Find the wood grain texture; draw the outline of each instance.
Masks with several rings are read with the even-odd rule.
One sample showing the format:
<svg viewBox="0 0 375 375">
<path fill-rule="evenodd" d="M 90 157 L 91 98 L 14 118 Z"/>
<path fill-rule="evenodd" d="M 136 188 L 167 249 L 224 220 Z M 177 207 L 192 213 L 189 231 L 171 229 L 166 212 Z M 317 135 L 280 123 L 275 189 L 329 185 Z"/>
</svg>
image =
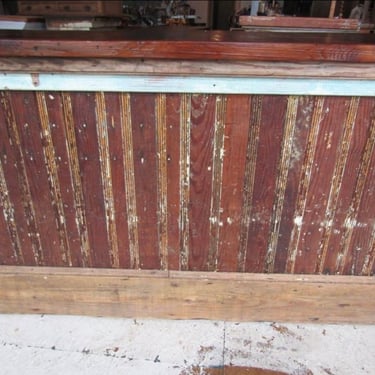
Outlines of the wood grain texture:
<svg viewBox="0 0 375 375">
<path fill-rule="evenodd" d="M 208 257 L 210 241 L 210 224 L 212 220 L 210 213 L 213 184 L 213 158 L 215 130 L 216 98 L 214 95 L 193 95 L 191 102 L 191 119 L 190 164 L 189 168 L 190 172 L 189 223 L 189 270 L 207 270 L 208 266 Z"/>
<path fill-rule="evenodd" d="M 130 264 L 129 239 L 129 230 L 127 212 L 127 207 L 125 189 L 124 164 L 124 154 L 122 140 L 122 130 L 123 125 L 121 119 L 121 113 L 120 96 L 115 93 L 105 93 L 105 99 L 107 128 L 108 138 L 109 158 L 111 173 L 111 179 L 110 183 L 112 188 L 113 200 L 113 208 L 115 215 L 114 219 L 116 224 L 118 261 L 119 268 L 131 268 Z"/>
<path fill-rule="evenodd" d="M 247 137 L 245 136 L 249 131 L 249 122 L 251 106 L 251 98 L 245 94 L 238 96 L 231 96 L 227 98 L 224 137 L 224 155 L 223 166 L 222 187 L 221 206 L 222 210 L 221 217 L 220 239 L 218 251 L 218 270 L 223 271 L 232 271 L 239 269 L 239 256 L 234 256 L 240 252 L 240 242 L 243 195 L 243 190 L 245 170 L 247 154 Z M 251 154 L 255 154 L 255 150 L 250 150 Z"/>
<path fill-rule="evenodd" d="M 238 61 L 233 60 L 229 61 L 198 61 L 150 59 L 127 59 L 113 58 L 109 59 L 97 58 L 61 58 L 35 57 L 31 59 L 26 57 L 0 57 L 0 71 L 5 72 L 52 73 L 78 73 L 85 72 L 89 73 L 134 74 L 159 75 L 163 76 L 172 74 L 181 75 L 216 76 L 248 76 L 255 77 L 259 76 L 276 77 L 299 77 L 303 78 L 310 77 L 375 79 L 373 64 L 363 63 L 349 63 L 343 62 L 335 63 L 325 62 L 324 64 L 313 62 L 298 63 L 294 62 Z"/>
<path fill-rule="evenodd" d="M 301 62 L 356 62 L 371 63 L 375 62 L 374 34 L 345 34 L 315 33 L 311 35 L 307 33 L 251 33 L 227 32 L 218 30 L 210 31 L 162 28 L 146 28 L 141 30 L 137 29 L 131 29 L 107 32 L 91 31 L 89 41 L 85 32 L 74 32 L 68 33 L 51 31 L 42 33 L 35 31 L 0 31 L 0 57 L 56 57 L 67 58 L 71 57 L 90 58 L 133 58 L 205 60 L 266 61 Z"/>
<path fill-rule="evenodd" d="M 82 195 L 84 199 L 85 213 L 87 224 L 87 230 L 89 238 L 92 266 L 97 267 L 111 267 L 110 245 L 108 238 L 106 214 L 103 186 L 101 171 L 101 162 L 98 144 L 99 144 L 96 123 L 96 115 L 95 110 L 96 106 L 94 93 L 79 93 L 76 95 L 71 95 L 72 105 L 72 110 L 74 121 L 75 138 L 77 145 L 78 158 L 79 158 L 80 177 L 82 189 Z"/>
<path fill-rule="evenodd" d="M 2 92 L 0 111 L 0 226 L 3 248 L 0 252 L 0 264 L 89 267 L 136 269 L 272 273 L 372 275 L 375 255 L 374 196 L 375 131 L 373 98 L 249 95 L 219 95 L 111 93 Z"/>
<path fill-rule="evenodd" d="M 158 215 L 158 210 L 157 149 L 157 145 L 155 121 L 155 94 L 137 94 L 131 96 L 131 106 L 134 168 L 135 188 L 137 211 L 138 237 L 140 252 L 140 267 L 147 269 L 160 269 L 160 260 L 158 240 L 158 227 L 157 223 Z"/>
<path fill-rule="evenodd" d="M 180 186 L 183 189 L 182 175 L 186 173 L 186 165 L 187 156 L 182 155 L 181 147 L 186 149 L 190 142 L 180 139 L 183 132 L 183 126 L 180 127 L 181 107 L 182 96 L 178 94 L 172 94 L 167 96 L 166 101 L 166 124 L 167 178 L 167 214 L 168 224 L 167 228 L 168 234 L 168 268 L 174 270 L 180 270 L 180 242 L 181 240 L 180 221 L 180 197 L 184 196 L 180 190 Z M 185 172 L 180 175 L 180 169 Z"/>
<path fill-rule="evenodd" d="M 117 270 L 7 267 L 0 268 L 0 311 L 4 313 L 71 314 L 136 318 L 203 319 L 241 321 L 263 321 L 374 324 L 375 294 L 375 283 L 372 277 L 351 277 L 275 275 L 261 275 L 230 273 L 201 273 L 173 271 L 133 271 Z"/>
<path fill-rule="evenodd" d="M 275 196 L 275 192 L 278 175 L 278 168 L 281 152 L 281 148 L 287 103 L 287 98 L 281 98 L 274 96 L 264 96 L 262 100 L 262 105 L 258 144 L 255 171 L 253 192 L 252 197 L 248 197 L 251 202 L 251 214 L 248 227 L 245 271 L 263 272 L 265 268 L 266 257 L 268 249 L 268 238 L 271 228 L 271 218 Z M 272 111 L 267 109 L 272 107 Z"/>
</svg>

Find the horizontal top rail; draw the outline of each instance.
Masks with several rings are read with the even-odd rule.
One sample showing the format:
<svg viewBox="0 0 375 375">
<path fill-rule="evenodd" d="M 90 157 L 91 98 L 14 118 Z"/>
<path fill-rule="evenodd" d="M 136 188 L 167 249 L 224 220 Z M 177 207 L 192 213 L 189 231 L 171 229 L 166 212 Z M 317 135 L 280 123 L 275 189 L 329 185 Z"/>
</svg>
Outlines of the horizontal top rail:
<svg viewBox="0 0 375 375">
<path fill-rule="evenodd" d="M 139 28 L 111 31 L 8 31 L 4 30 L 0 31 L 0 57 L 31 57 L 122 58 L 195 60 L 212 61 L 220 60 L 243 61 L 317 62 L 336 62 L 375 63 L 375 35 L 371 34 L 309 33 L 267 33 L 259 32 L 255 33 L 220 31 L 192 30 L 185 28 L 160 28 L 137 29 Z"/>
</svg>

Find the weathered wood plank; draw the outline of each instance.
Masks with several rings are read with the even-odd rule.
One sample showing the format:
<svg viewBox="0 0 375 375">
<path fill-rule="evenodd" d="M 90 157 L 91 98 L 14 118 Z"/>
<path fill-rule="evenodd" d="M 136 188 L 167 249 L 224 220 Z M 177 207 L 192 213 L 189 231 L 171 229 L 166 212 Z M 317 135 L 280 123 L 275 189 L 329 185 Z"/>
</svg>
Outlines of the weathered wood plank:
<svg viewBox="0 0 375 375">
<path fill-rule="evenodd" d="M 175 271 L 167 272 L 83 269 L 8 267 L 0 267 L 0 312 L 5 313 L 24 313 L 75 314 L 137 318 L 202 319 L 241 321 L 264 321 L 374 324 L 375 320 L 375 281 L 372 277 L 269 275 L 263 275 L 228 273 L 200 273 Z"/>
<path fill-rule="evenodd" d="M 50 188 L 50 183 L 43 151 L 44 146 L 42 140 L 41 134 L 42 130 L 40 125 L 41 121 L 36 98 L 36 94 L 32 92 L 26 92 L 19 95 L 12 95 L 12 104 L 15 115 L 16 125 L 19 136 L 19 147 L 22 148 L 26 180 L 25 181 L 24 202 L 31 208 L 26 217 L 26 221 L 34 222 L 33 228 L 29 230 L 28 234 L 32 237 L 39 264 L 44 265 L 64 266 L 66 264 L 60 251 L 60 243 L 58 229 L 56 225 L 56 211 L 53 206 Z"/>
<path fill-rule="evenodd" d="M 134 171 L 137 214 L 137 218 L 139 247 L 140 251 L 139 256 L 140 261 L 139 266 L 143 269 L 160 269 L 160 261 L 158 239 L 157 216 L 158 207 L 157 176 L 157 154 L 155 116 L 155 94 L 133 94 L 130 99 L 131 105 L 133 148 Z"/>
<path fill-rule="evenodd" d="M 180 128 L 181 104 L 181 96 L 178 94 L 169 94 L 166 98 L 166 108 L 167 106 L 166 122 L 167 134 L 166 134 L 167 168 L 167 201 L 168 223 L 167 229 L 168 231 L 168 269 L 177 270 L 180 268 L 180 207 L 180 185 L 181 181 L 180 168 L 184 167 L 184 161 L 180 160 L 180 138 L 182 131 Z M 188 144 L 184 144 L 184 147 L 188 147 Z"/>
<path fill-rule="evenodd" d="M 190 166 L 190 194 L 189 217 L 189 228 L 190 232 L 189 241 L 189 269 L 195 271 L 200 271 L 207 270 L 208 264 L 208 256 L 210 240 L 210 223 L 212 219 L 210 215 L 210 205 L 212 193 L 213 154 L 214 148 L 216 100 L 216 96 L 212 95 L 194 95 L 192 98 L 191 111 L 191 131 L 190 135 L 191 139 Z"/>
<path fill-rule="evenodd" d="M 105 96 L 107 122 L 107 126 L 111 175 L 113 194 L 113 198 L 117 237 L 118 249 L 118 259 L 120 268 L 130 268 L 129 238 L 128 225 L 127 208 L 125 192 L 124 161 L 124 156 L 122 144 L 122 130 L 120 102 L 119 94 L 114 93 L 106 93 Z"/>
<path fill-rule="evenodd" d="M 284 204 L 282 210 L 282 217 L 280 222 L 279 235 L 275 256 L 273 272 L 278 273 L 285 272 L 288 251 L 290 243 L 292 231 L 295 224 L 295 218 L 300 215 L 294 211 L 301 209 L 297 204 L 298 191 L 300 179 L 306 178 L 306 176 L 301 174 L 307 142 L 307 138 L 308 132 L 311 127 L 312 114 L 314 107 L 314 97 L 310 96 L 303 96 L 298 98 L 298 108 L 296 116 L 296 122 L 293 136 L 291 140 L 292 144 L 291 154 L 288 169 L 288 173 L 285 190 Z"/>
<path fill-rule="evenodd" d="M 341 98 L 325 98 L 321 116 L 317 113 L 319 124 L 319 131 L 315 145 L 316 148 L 313 154 L 314 159 L 310 174 L 309 185 L 307 188 L 305 207 L 303 215 L 298 217 L 296 221 L 299 227 L 300 234 L 295 257 L 294 264 L 289 264 L 289 271 L 297 273 L 315 273 L 320 251 L 320 244 L 324 236 L 325 231 L 330 231 L 332 226 L 331 216 L 335 210 L 334 204 L 328 207 L 328 201 L 335 169 L 335 164 L 341 149 L 340 141 L 343 131 L 342 127 L 336 127 L 337 123 L 344 124 L 348 109 L 350 100 Z"/>
<path fill-rule="evenodd" d="M 243 190 L 246 160 L 247 140 L 246 134 L 248 134 L 250 126 L 250 120 L 251 98 L 245 94 L 241 96 L 231 96 L 227 98 L 227 106 L 225 124 L 225 130 L 223 171 L 222 188 L 222 200 L 221 205 L 222 209 L 219 247 L 218 252 L 218 270 L 232 272 L 238 270 L 239 245 L 239 241 L 241 230 L 241 221 L 243 197 Z M 255 154 L 255 149 L 250 151 Z"/>
<path fill-rule="evenodd" d="M 0 71 L 4 72 L 53 73 L 93 73 L 128 74 L 135 75 L 139 74 L 156 75 L 185 75 L 208 76 L 229 76 L 233 77 L 240 76 L 288 77 L 295 77 L 306 78 L 310 77 L 323 78 L 342 78 L 375 79 L 375 72 L 373 64 L 357 64 L 341 62 L 336 64 L 327 62 L 323 64 L 311 62 L 301 63 L 242 61 L 198 61 L 143 59 L 113 59 L 52 58 L 40 58 L 0 57 Z"/>
<path fill-rule="evenodd" d="M 104 204 L 103 186 L 101 172 L 101 162 L 99 152 L 95 110 L 96 106 L 95 101 L 95 94 L 91 93 L 78 93 L 71 96 L 75 136 L 79 161 L 80 175 L 79 177 L 82 190 L 82 196 L 84 200 L 84 205 L 90 248 L 91 266 L 98 267 L 111 267 L 110 254 L 110 246 L 108 239 L 106 224 L 106 212 Z"/>
<path fill-rule="evenodd" d="M 218 30 L 208 31 L 162 28 L 146 28 L 142 30 L 132 29 L 102 33 L 101 31 L 91 31 L 89 40 L 85 32 L 76 32 L 68 33 L 51 31 L 42 33 L 30 31 L 0 31 L 0 56 L 5 57 L 46 57 L 135 58 L 203 60 L 272 61 L 297 62 L 305 61 L 375 62 L 375 53 L 374 36 L 370 34 L 343 34 L 333 35 L 329 33 L 311 35 L 304 33 L 299 35 L 287 33 L 231 33 Z"/>
<path fill-rule="evenodd" d="M 337 205 L 333 228 L 328 244 L 329 250 L 325 259 L 325 263 L 324 268 L 330 273 L 342 273 L 344 266 L 347 262 L 348 251 L 350 247 L 350 253 L 354 250 L 351 245 L 351 238 L 354 231 L 362 226 L 367 226 L 367 223 L 362 223 L 358 221 L 359 207 L 363 196 L 366 179 L 369 173 L 369 163 L 371 159 L 371 152 L 373 148 L 374 137 L 371 136 L 373 116 L 373 100 L 370 98 L 361 98 L 356 113 L 356 117 L 353 121 L 353 133 L 348 142 L 348 147 L 346 160 Z M 367 233 L 371 233 L 371 228 L 367 228 Z M 371 200 L 367 200 L 367 204 L 372 204 Z M 344 147 L 343 142 L 341 142 L 341 147 Z M 361 236 L 365 236 L 364 231 Z"/>
<path fill-rule="evenodd" d="M 249 220 L 245 267 L 245 272 L 263 272 L 265 268 L 265 264 L 268 247 L 268 237 L 271 226 L 271 219 L 275 195 L 276 184 L 278 173 L 278 165 L 281 153 L 281 147 L 287 99 L 286 96 L 281 99 L 276 96 L 264 96 L 262 99 L 262 105 L 259 134 L 259 140 L 257 146 L 257 154 L 253 194 L 249 198 L 252 206 L 251 213 Z M 272 107 L 272 111 L 267 109 Z"/>
</svg>

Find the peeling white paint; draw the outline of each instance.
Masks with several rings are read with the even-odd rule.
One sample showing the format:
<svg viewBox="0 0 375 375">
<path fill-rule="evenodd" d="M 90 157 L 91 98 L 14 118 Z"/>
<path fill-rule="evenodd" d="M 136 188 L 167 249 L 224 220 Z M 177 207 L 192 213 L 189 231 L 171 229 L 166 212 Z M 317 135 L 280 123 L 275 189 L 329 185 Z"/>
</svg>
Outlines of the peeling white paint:
<svg viewBox="0 0 375 375">
<path fill-rule="evenodd" d="M 67 73 L 61 74 L 43 73 L 38 75 L 38 89 L 44 91 L 74 91 L 89 92 L 93 91 L 108 92 L 156 92 L 163 93 L 172 92 L 195 94 L 232 94 L 243 94 L 296 95 L 324 95 L 347 96 L 375 96 L 375 80 L 345 79 L 309 79 L 266 77 L 228 77 L 222 76 L 214 77 L 191 76 L 187 77 L 177 76 L 133 75 L 110 74 L 106 75 L 96 74 Z M 35 91 L 35 83 L 30 78 L 30 73 L 0 73 L 0 89 Z M 328 107 L 326 113 L 330 112 Z"/>
<path fill-rule="evenodd" d="M 296 216 L 294 219 L 294 224 L 299 227 L 301 227 L 303 223 L 303 217 L 301 216 Z"/>
</svg>

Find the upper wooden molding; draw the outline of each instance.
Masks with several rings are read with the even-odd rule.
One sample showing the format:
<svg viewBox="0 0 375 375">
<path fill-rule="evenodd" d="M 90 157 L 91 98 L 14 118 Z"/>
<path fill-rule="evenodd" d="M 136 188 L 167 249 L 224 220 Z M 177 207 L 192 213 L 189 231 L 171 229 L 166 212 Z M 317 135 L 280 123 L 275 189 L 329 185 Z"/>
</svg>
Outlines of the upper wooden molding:
<svg viewBox="0 0 375 375">
<path fill-rule="evenodd" d="M 0 57 L 32 57 L 119 58 L 197 60 L 268 61 L 293 62 L 340 62 L 375 63 L 375 35 L 369 34 L 343 33 L 267 33 L 259 32 L 253 33 L 241 32 L 192 30 L 187 28 L 159 27 L 161 28 L 130 29 L 111 31 L 75 31 L 71 32 L 63 31 L 0 31 Z"/>
</svg>

